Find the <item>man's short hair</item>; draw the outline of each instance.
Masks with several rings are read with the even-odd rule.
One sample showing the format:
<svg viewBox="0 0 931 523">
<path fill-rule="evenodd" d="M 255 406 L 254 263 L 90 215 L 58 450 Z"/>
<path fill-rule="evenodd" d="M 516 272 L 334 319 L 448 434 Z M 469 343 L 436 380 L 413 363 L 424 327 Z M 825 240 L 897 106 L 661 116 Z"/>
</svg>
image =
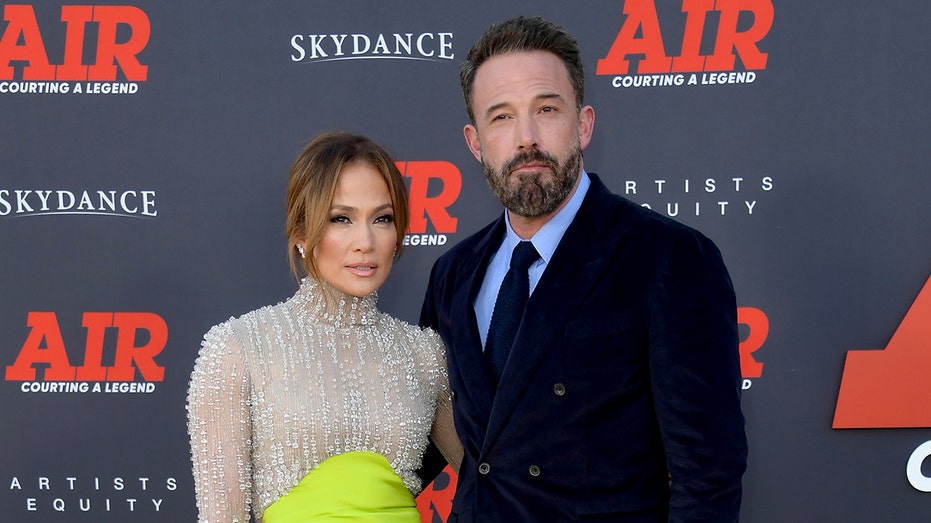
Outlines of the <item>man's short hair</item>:
<svg viewBox="0 0 931 523">
<path fill-rule="evenodd" d="M 514 52 L 533 51 L 544 51 L 552 53 L 561 59 L 566 66 L 575 92 L 577 109 L 581 109 L 584 98 L 584 69 L 581 60 L 577 41 L 558 25 L 539 17 L 516 17 L 496 23 L 487 29 L 470 50 L 460 69 L 460 80 L 467 111 L 471 122 L 475 123 L 472 99 L 475 75 L 478 68 L 486 61 L 495 56 Z"/>
</svg>

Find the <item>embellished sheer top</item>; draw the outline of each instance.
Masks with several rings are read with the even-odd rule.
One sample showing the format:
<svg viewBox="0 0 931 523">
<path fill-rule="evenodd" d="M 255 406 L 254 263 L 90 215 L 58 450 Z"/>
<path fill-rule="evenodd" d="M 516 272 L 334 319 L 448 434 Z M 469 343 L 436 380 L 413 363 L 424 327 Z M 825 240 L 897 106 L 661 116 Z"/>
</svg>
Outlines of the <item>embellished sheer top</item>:
<svg viewBox="0 0 931 523">
<path fill-rule="evenodd" d="M 443 343 L 435 332 L 413 326 L 377 310 L 375 294 L 359 299 L 305 277 L 295 296 L 277 305 L 265 307 L 215 326 L 206 334 L 191 377 L 187 405 L 196 498 L 200 521 L 248 522 L 250 509 L 260 522 L 266 508 L 293 488 L 303 477 L 325 459 L 343 452 L 365 450 L 383 454 L 414 495 L 422 488 L 417 474 L 430 432 L 446 457 L 462 455 L 452 422 Z"/>
</svg>

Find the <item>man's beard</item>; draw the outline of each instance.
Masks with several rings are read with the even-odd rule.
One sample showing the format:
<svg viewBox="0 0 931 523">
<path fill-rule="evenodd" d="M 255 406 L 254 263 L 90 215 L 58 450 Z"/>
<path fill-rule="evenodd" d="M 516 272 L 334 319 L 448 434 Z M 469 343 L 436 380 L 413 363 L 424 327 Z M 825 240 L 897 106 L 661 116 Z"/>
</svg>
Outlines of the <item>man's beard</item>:
<svg viewBox="0 0 931 523">
<path fill-rule="evenodd" d="M 560 164 L 555 156 L 537 149 L 531 149 L 517 154 L 508 160 L 500 170 L 496 170 L 483 159 L 483 169 L 488 185 L 497 197 L 511 212 L 524 217 L 538 217 L 547 215 L 557 209 L 566 199 L 575 185 L 580 172 L 582 157 L 580 145 L 577 141 L 566 156 L 566 161 Z M 516 179 L 512 180 L 511 171 L 531 162 L 545 164 L 552 174 L 551 179 L 543 179 L 545 172 L 522 172 L 515 175 Z"/>
</svg>

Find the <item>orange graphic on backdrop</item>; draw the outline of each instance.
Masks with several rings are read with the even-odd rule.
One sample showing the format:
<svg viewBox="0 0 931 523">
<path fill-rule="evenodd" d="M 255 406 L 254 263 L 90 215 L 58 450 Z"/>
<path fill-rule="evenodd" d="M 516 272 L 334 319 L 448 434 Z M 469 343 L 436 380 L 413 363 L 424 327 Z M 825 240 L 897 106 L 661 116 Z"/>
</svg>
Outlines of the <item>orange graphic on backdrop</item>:
<svg viewBox="0 0 931 523">
<path fill-rule="evenodd" d="M 437 233 L 456 233 L 458 218 L 450 216 L 448 208 L 458 200 L 462 185 L 462 177 L 460 171 L 454 164 L 443 161 L 399 161 L 395 163 L 402 175 L 411 179 L 409 193 L 410 219 L 408 233 L 422 234 L 427 232 L 428 217 Z M 441 184 L 441 189 L 438 194 L 429 195 L 431 182 Z"/>
<path fill-rule="evenodd" d="M 157 314 L 145 312 L 84 312 L 82 325 L 87 331 L 83 352 L 83 365 L 73 366 L 67 352 L 56 312 L 28 312 L 27 323 L 31 330 L 13 365 L 5 367 L 5 381 L 105 381 L 128 382 L 134 380 L 138 372 L 145 381 L 164 381 L 165 366 L 158 365 L 155 359 L 165 348 L 168 338 L 168 327 L 164 319 Z M 115 353 L 112 366 L 104 365 L 105 342 L 108 338 L 106 332 L 116 331 Z"/>
<path fill-rule="evenodd" d="M 774 7 L 771 0 L 683 0 L 681 10 L 686 15 L 680 56 L 667 56 L 662 32 L 654 0 L 626 0 L 623 5 L 624 23 L 606 56 L 597 61 L 596 75 L 627 75 L 630 68 L 629 56 L 642 56 L 637 65 L 637 74 L 675 73 L 735 70 L 735 60 L 738 55 L 746 69 L 765 69 L 768 55 L 759 50 L 758 44 L 768 33 L 774 21 Z M 716 18 L 717 24 L 708 26 L 715 28 L 713 55 L 700 55 L 705 33 L 706 19 Z M 741 27 L 740 18 L 749 17 L 752 22 L 749 27 Z"/>
<path fill-rule="evenodd" d="M 134 6 L 114 6 L 66 5 L 61 7 L 61 20 L 65 25 L 63 63 L 56 65 L 50 62 L 42 32 L 32 5 L 5 5 L 3 9 L 3 20 L 8 23 L 0 38 L 0 80 L 12 80 L 14 76 L 14 62 L 25 62 L 22 72 L 22 81 L 117 81 L 117 64 L 129 82 L 146 81 L 148 66 L 140 63 L 138 56 L 148 44 L 151 28 L 149 19 L 145 12 Z M 56 25 L 44 29 L 47 41 L 59 41 L 55 38 L 48 38 L 51 31 L 61 29 Z M 96 55 L 94 62 L 84 63 L 88 51 Z M 90 40 L 91 46 L 85 49 L 85 40 Z M 92 38 L 85 38 L 87 34 L 96 36 L 96 43 Z"/>
<path fill-rule="evenodd" d="M 451 467 L 447 466 L 439 476 L 428 486 L 423 490 L 416 500 L 422 523 L 445 523 L 448 519 L 451 511 L 457 476 Z"/>
<path fill-rule="evenodd" d="M 929 278 L 884 350 L 851 350 L 847 354 L 832 428 L 906 428 L 931 427 L 931 340 L 931 278 Z"/>
</svg>

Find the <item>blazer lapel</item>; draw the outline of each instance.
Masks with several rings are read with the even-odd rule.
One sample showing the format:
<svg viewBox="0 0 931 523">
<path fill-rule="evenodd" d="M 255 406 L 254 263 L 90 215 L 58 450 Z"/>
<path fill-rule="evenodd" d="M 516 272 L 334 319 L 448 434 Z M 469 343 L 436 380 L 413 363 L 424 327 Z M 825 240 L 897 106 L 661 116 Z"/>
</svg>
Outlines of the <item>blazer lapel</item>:
<svg viewBox="0 0 931 523">
<path fill-rule="evenodd" d="M 452 298 L 451 310 L 461 319 L 452 321 L 453 338 L 452 343 L 455 348 L 452 352 L 460 378 L 466 389 L 456 393 L 465 394 L 474 405 L 480 418 L 481 425 L 486 427 L 495 397 L 495 385 L 493 376 L 484 356 L 473 303 L 481 287 L 487 268 L 488 262 L 503 238 L 505 224 L 503 216 L 488 229 L 487 234 L 477 244 L 468 260 L 463 263 L 459 270 L 462 283 L 456 290 Z"/>
</svg>

